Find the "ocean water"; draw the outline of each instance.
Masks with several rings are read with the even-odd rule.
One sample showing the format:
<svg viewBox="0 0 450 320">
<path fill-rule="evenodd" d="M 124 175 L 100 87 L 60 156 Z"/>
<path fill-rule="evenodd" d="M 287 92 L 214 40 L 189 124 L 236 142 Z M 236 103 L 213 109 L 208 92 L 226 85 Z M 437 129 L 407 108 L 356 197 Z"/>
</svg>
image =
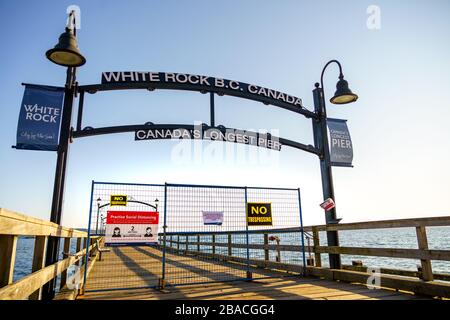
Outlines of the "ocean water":
<svg viewBox="0 0 450 320">
<path fill-rule="evenodd" d="M 19 237 L 17 245 L 16 258 L 13 280 L 14 282 L 30 274 L 32 269 L 32 265 L 34 246 L 35 241 L 33 237 Z M 71 242 L 70 253 L 72 254 L 76 252 L 76 239 L 72 239 Z M 59 254 L 61 260 L 63 256 L 63 244 L 61 240 Z M 57 282 L 57 287 L 59 284 L 59 276 Z"/>
<path fill-rule="evenodd" d="M 339 231 L 340 246 L 357 247 L 400 248 L 409 248 L 413 249 L 418 247 L 416 235 L 414 228 L 400 228 L 396 229 L 361 230 L 349 231 Z M 341 255 L 342 264 L 351 264 L 352 260 L 362 260 L 364 265 L 370 267 L 380 267 L 416 271 L 421 260 L 376 257 L 347 255 Z M 14 271 L 14 282 L 31 273 L 32 262 L 34 243 L 34 238 L 20 237 L 18 241 L 15 270 Z M 427 227 L 428 244 L 430 249 L 450 250 L 450 227 Z M 302 264 L 303 257 L 301 252 L 281 252 L 281 262 L 298 264 Z M 301 236 L 297 233 L 289 233 L 285 234 L 277 234 L 280 238 L 280 244 L 292 244 L 301 245 Z M 433 272 L 450 274 L 450 262 L 446 261 L 432 261 Z M 264 254 L 263 250 L 254 250 L 250 249 L 250 257 L 253 259 L 264 259 Z M 263 244 L 263 235 L 249 235 L 249 243 Z M 233 248 L 233 255 L 246 257 L 247 252 L 245 248 Z M 246 235 L 235 235 L 232 242 L 239 243 L 246 243 Z M 328 254 L 322 254 L 322 262 L 323 266 L 328 266 Z M 320 235 L 320 240 L 322 245 L 326 245 L 326 235 L 323 231 Z M 226 236 L 216 236 L 216 242 L 227 242 Z M 70 252 L 75 253 L 76 239 L 72 239 Z M 227 254 L 227 248 L 221 248 L 217 247 L 215 252 L 220 253 Z M 275 261 L 277 253 L 276 251 L 270 251 L 270 259 Z M 200 250 L 211 251 L 210 247 L 202 246 Z M 211 241 L 205 235 L 200 241 Z M 189 249 L 195 250 L 197 248 L 191 245 Z M 192 236 L 189 241 L 197 241 Z M 59 255 L 62 257 L 62 248 Z M 308 257 L 308 251 L 305 256 Z"/>
</svg>

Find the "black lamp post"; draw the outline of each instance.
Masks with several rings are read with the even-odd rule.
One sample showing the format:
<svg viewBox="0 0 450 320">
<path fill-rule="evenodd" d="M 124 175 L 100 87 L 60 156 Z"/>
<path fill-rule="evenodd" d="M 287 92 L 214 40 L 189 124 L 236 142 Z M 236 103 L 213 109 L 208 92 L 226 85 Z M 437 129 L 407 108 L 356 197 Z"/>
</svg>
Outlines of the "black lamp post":
<svg viewBox="0 0 450 320">
<path fill-rule="evenodd" d="M 334 192 L 329 147 L 327 127 L 327 117 L 324 93 L 323 88 L 323 78 L 326 68 L 332 63 L 336 63 L 339 67 L 339 80 L 336 86 L 336 91 L 330 102 L 334 104 L 345 104 L 355 102 L 359 97 L 351 91 L 348 86 L 348 82 L 344 78 L 341 65 L 337 60 L 331 60 L 324 67 L 321 74 L 320 84 L 316 83 L 313 92 L 315 112 L 318 116 L 318 120 L 313 120 L 314 139 L 315 147 L 321 150 L 320 162 L 322 182 L 323 196 L 324 200 L 330 198 L 334 200 Z M 339 246 L 338 231 L 327 231 L 327 238 L 328 246 Z M 341 264 L 340 255 L 336 254 L 329 254 L 330 269 L 341 269 Z M 336 209 L 334 208 L 325 213 L 326 220 L 326 224 L 335 224 L 341 219 L 337 219 Z"/>
<path fill-rule="evenodd" d="M 65 32 L 60 35 L 58 43 L 54 48 L 47 51 L 46 55 L 49 60 L 56 64 L 67 67 L 65 90 L 62 119 L 59 140 L 53 195 L 50 221 L 60 225 L 61 223 L 66 166 L 67 164 L 67 155 L 69 147 L 73 101 L 75 91 L 76 73 L 76 67 L 82 66 L 86 61 L 78 49 L 76 37 L 76 24 L 74 10 L 69 15 L 69 21 L 72 21 L 71 28 L 66 27 Z M 46 265 L 50 265 L 58 261 L 58 238 L 49 236 L 46 257 Z M 43 287 L 43 299 L 48 300 L 54 298 L 54 291 L 55 281 L 52 280 Z"/>
<path fill-rule="evenodd" d="M 155 204 L 155 210 L 158 211 L 158 209 L 159 199 L 157 198 L 154 200 Z"/>
</svg>

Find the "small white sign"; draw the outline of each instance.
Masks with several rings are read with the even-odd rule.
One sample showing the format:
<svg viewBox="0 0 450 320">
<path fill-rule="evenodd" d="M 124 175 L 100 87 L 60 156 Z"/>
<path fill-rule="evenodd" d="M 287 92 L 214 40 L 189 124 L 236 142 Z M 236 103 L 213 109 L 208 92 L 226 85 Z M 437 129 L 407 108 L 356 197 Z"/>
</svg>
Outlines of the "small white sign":
<svg viewBox="0 0 450 320">
<path fill-rule="evenodd" d="M 223 222 L 224 212 L 222 211 L 202 211 L 204 225 L 217 225 L 221 226 Z"/>
<path fill-rule="evenodd" d="M 324 201 L 324 202 L 320 204 L 320 207 L 326 211 L 328 211 L 335 207 L 335 201 L 334 203 L 333 199 L 329 198 Z"/>
</svg>

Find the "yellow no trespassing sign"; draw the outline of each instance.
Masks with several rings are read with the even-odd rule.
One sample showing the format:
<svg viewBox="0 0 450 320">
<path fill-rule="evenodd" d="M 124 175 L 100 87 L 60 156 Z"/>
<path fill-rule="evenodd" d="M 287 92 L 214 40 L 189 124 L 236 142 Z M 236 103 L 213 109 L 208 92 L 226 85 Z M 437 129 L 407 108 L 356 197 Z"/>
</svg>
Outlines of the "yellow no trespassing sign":
<svg viewBox="0 0 450 320">
<path fill-rule="evenodd" d="M 127 206 L 127 196 L 125 195 L 111 195 L 110 198 L 110 205 L 113 206 Z"/>
<path fill-rule="evenodd" d="M 272 214 L 271 203 L 247 203 L 247 226 L 273 226 Z"/>
</svg>

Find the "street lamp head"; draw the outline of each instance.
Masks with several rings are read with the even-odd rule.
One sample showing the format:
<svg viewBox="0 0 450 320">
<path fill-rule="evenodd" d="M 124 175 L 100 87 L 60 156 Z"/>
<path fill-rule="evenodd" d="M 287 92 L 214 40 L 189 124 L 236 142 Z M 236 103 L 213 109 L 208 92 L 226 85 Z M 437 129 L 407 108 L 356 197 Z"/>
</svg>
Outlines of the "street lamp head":
<svg viewBox="0 0 450 320">
<path fill-rule="evenodd" d="M 344 78 L 342 74 L 341 74 L 337 83 L 336 87 L 336 91 L 334 95 L 330 100 L 331 103 L 336 104 L 345 104 L 355 102 L 358 98 L 358 96 L 351 91 L 349 87 L 348 83 Z"/>
<path fill-rule="evenodd" d="M 157 198 L 153 201 L 157 204 L 159 203 L 159 199 Z"/>
<path fill-rule="evenodd" d="M 72 30 L 73 29 L 66 28 L 65 32 L 60 35 L 58 42 L 53 49 L 48 50 L 46 53 L 47 58 L 54 63 L 60 65 L 68 67 L 77 67 L 81 66 L 85 64 L 86 60 L 80 52 L 77 44 L 77 40 Z"/>
</svg>

